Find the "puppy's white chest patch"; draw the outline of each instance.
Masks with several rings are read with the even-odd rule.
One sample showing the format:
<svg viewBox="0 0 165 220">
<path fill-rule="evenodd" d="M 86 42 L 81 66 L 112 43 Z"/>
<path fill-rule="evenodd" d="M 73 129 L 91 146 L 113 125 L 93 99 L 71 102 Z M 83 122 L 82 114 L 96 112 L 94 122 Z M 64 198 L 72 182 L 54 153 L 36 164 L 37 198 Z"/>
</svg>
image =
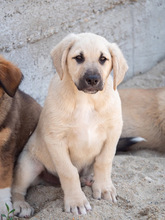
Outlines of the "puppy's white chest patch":
<svg viewBox="0 0 165 220">
<path fill-rule="evenodd" d="M 73 114 L 70 131 L 68 136 L 69 140 L 69 144 L 70 154 L 72 161 L 75 164 L 79 163 L 79 167 L 83 167 L 83 164 L 92 162 L 95 156 L 99 154 L 106 138 L 106 133 L 100 117 L 98 112 L 96 112 L 93 106 L 85 100 L 82 101 L 82 102 L 77 105 L 73 113 Z M 81 161 L 82 163 L 80 166 Z"/>
<path fill-rule="evenodd" d="M 92 143 L 96 141 L 98 124 L 97 121 L 97 115 L 95 111 L 92 107 L 92 106 L 85 102 L 80 105 L 79 104 L 75 110 L 74 119 L 73 121 L 75 121 L 75 128 L 74 132 L 77 136 L 77 140 L 78 139 L 83 142 L 86 142 L 86 145 L 90 146 L 91 144 Z"/>
</svg>

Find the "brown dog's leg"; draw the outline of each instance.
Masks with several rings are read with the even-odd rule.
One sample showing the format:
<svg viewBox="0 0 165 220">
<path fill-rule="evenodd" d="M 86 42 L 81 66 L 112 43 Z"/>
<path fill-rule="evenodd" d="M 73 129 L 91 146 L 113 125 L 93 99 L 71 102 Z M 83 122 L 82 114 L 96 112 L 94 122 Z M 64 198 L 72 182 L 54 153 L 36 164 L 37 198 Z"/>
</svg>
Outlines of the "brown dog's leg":
<svg viewBox="0 0 165 220">
<path fill-rule="evenodd" d="M 7 209 L 5 204 L 7 204 L 9 207 L 10 211 L 12 210 L 11 195 L 12 176 L 13 174 L 13 162 L 9 157 L 5 162 L 0 156 L 0 217 L 2 213 L 3 214 L 7 215 Z"/>
<path fill-rule="evenodd" d="M 7 127 L 2 129 L 1 128 L 0 137 L 0 215 L 3 214 L 7 214 L 7 209 L 5 203 L 9 206 L 10 210 L 12 209 L 11 196 L 11 189 L 13 172 L 13 168 L 14 162 L 13 157 L 14 157 L 12 152 L 10 152 L 10 149 L 7 144 L 9 144 L 8 141 L 11 134 L 11 129 Z"/>
</svg>

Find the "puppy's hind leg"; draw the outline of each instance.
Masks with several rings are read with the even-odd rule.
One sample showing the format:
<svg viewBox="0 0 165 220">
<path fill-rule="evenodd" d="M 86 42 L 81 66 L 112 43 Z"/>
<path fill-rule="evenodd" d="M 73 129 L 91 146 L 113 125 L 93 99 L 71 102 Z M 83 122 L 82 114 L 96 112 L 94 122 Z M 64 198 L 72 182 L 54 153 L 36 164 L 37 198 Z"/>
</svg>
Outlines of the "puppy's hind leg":
<svg viewBox="0 0 165 220">
<path fill-rule="evenodd" d="M 38 161 L 31 156 L 30 152 L 24 150 L 19 159 L 16 167 L 13 185 L 12 190 L 12 195 L 13 207 L 15 210 L 14 214 L 20 217 L 28 217 L 34 214 L 34 210 L 25 200 L 25 198 L 26 192 L 28 188 L 36 178 L 42 171 L 43 169 L 43 165 Z"/>
</svg>

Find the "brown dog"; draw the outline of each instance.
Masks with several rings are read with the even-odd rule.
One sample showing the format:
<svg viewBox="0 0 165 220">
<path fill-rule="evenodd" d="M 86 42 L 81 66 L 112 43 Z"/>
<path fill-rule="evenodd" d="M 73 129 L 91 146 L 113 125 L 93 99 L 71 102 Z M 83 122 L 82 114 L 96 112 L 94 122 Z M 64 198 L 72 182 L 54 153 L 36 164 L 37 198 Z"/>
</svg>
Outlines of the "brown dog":
<svg viewBox="0 0 165 220">
<path fill-rule="evenodd" d="M 37 124 L 41 109 L 40 105 L 32 98 L 26 94 L 21 91 L 17 89 L 21 81 L 23 76 L 20 70 L 15 66 L 11 63 L 0 56 L 0 214 L 6 214 L 6 210 L 5 203 L 8 204 L 9 208 L 12 208 L 10 197 L 11 197 L 11 188 L 13 173 L 13 169 L 17 155 L 18 155 L 24 146 Z"/>
<path fill-rule="evenodd" d="M 131 145 L 131 138 L 126 138 L 121 147 L 121 139 L 118 146 L 118 150 L 138 149 L 143 148 L 165 152 L 165 88 L 156 88 L 154 89 L 122 89 L 118 91 L 120 95 L 122 104 L 123 118 L 124 123 L 121 138 L 132 137 L 141 137 L 146 140 L 137 142 L 139 139 L 132 139 L 135 142 L 139 143 L 135 144 L 131 147 L 128 146 Z"/>
</svg>

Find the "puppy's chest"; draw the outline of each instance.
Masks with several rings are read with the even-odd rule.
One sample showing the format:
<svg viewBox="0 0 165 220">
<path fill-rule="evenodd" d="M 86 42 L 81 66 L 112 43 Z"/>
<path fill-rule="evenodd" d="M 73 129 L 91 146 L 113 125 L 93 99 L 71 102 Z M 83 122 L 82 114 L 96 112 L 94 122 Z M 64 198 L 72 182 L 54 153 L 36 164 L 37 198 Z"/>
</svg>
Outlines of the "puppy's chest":
<svg viewBox="0 0 165 220">
<path fill-rule="evenodd" d="M 106 132 L 105 123 L 103 123 L 103 119 L 99 113 L 91 106 L 86 103 L 83 104 L 78 106 L 73 113 L 70 123 L 70 128 L 68 134 L 68 143 L 71 154 L 74 157 L 81 157 L 78 159 L 84 158 L 84 156 L 87 160 L 88 158 L 92 158 L 97 155 L 100 151 L 106 138 Z"/>
</svg>

